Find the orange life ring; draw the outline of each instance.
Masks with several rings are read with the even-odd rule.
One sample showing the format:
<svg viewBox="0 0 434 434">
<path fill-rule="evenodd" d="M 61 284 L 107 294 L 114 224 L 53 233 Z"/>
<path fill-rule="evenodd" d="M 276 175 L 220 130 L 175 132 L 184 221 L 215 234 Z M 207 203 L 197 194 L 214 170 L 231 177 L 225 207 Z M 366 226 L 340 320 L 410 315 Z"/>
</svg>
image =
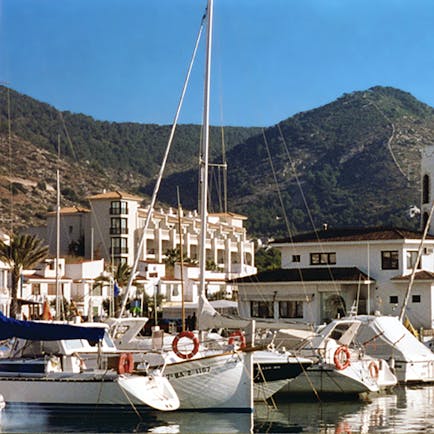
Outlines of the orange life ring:
<svg viewBox="0 0 434 434">
<path fill-rule="evenodd" d="M 335 434 L 351 434 L 351 428 L 348 422 L 340 422 L 337 426 L 335 430 Z"/>
<path fill-rule="evenodd" d="M 174 352 L 179 358 L 184 359 L 189 359 L 196 355 L 199 349 L 199 341 L 197 337 L 195 336 L 193 332 L 189 331 L 184 331 L 180 333 L 174 338 L 174 339 L 172 343 L 172 348 Z M 193 347 L 192 351 L 189 353 L 183 353 L 179 351 L 178 347 L 178 343 L 181 338 L 187 338 L 191 340 L 192 340 L 194 346 Z"/>
<path fill-rule="evenodd" d="M 336 350 L 334 354 L 334 363 L 337 369 L 341 370 L 346 369 L 349 365 L 350 367 L 350 354 L 349 350 L 347 346 L 341 346 L 336 349 Z M 344 355 L 344 360 L 342 360 L 342 355 Z"/>
<path fill-rule="evenodd" d="M 134 359 L 132 353 L 122 353 L 119 359 L 118 366 L 118 372 L 119 374 L 132 373 L 134 369 Z"/>
<path fill-rule="evenodd" d="M 370 375 L 373 379 L 377 380 L 379 375 L 379 368 L 378 364 L 374 361 L 371 361 L 368 367 Z"/>
<path fill-rule="evenodd" d="M 230 345 L 232 345 L 236 342 L 234 341 L 239 341 L 239 348 L 242 349 L 246 347 L 246 340 L 244 334 L 239 330 L 232 332 L 229 338 L 228 343 Z"/>
</svg>

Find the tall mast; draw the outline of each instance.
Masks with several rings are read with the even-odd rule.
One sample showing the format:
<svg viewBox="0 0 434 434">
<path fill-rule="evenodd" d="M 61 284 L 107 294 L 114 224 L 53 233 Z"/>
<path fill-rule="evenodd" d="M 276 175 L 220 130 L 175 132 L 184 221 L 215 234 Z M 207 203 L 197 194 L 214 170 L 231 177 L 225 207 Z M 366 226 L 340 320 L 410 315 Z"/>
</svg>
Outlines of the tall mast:
<svg viewBox="0 0 434 434">
<path fill-rule="evenodd" d="M 62 320 L 61 303 L 63 303 L 63 299 L 61 300 L 60 273 L 59 265 L 60 253 L 60 172 L 59 168 L 60 164 L 60 135 L 58 135 L 58 157 L 56 175 L 56 190 L 57 195 L 56 206 L 56 258 L 55 262 L 56 272 L 55 276 L 56 282 L 56 318 Z"/>
<path fill-rule="evenodd" d="M 200 184 L 201 188 L 200 214 L 201 221 L 200 234 L 200 248 L 199 252 L 200 282 L 199 312 L 203 309 L 203 302 L 202 298 L 205 294 L 206 249 L 207 227 L 208 214 L 207 213 L 208 179 L 209 134 L 209 116 L 210 94 L 211 57 L 212 39 L 213 9 L 213 0 L 208 0 L 207 13 L 207 32 L 206 55 L 205 73 L 204 96 L 203 129 L 201 149 L 200 160 Z"/>
</svg>

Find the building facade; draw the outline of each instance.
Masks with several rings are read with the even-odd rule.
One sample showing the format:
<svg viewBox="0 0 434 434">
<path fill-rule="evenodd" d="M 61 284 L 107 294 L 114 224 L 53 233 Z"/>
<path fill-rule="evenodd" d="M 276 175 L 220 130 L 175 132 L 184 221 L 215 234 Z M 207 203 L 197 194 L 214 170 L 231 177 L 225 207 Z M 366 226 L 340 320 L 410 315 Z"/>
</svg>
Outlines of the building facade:
<svg viewBox="0 0 434 434">
<path fill-rule="evenodd" d="M 81 252 L 86 259 L 104 258 L 106 262 L 117 264 L 125 262 L 132 265 L 137 255 L 140 260 L 161 263 L 165 260 L 167 253 L 181 247 L 181 242 L 185 256 L 194 261 L 198 259 L 200 218 L 196 211 L 181 212 L 181 217 L 173 208 L 155 210 L 144 238 L 143 249 L 139 253 L 137 250 L 143 231 L 148 210 L 140 206 L 142 199 L 129 193 L 117 192 L 106 192 L 89 197 L 90 210 L 76 207 L 62 209 L 60 213 L 60 256 Z M 221 213 L 208 215 L 206 250 L 206 258 L 225 274 L 226 279 L 255 274 L 254 257 L 254 242 L 248 238 L 243 223 L 247 217 L 232 213 Z M 47 227 L 31 230 L 47 241 L 53 256 L 56 251 L 56 213 L 50 213 L 47 220 Z"/>
<path fill-rule="evenodd" d="M 413 284 L 405 313 L 414 326 L 429 329 L 434 328 L 434 236 L 428 236 L 424 242 L 419 261 L 416 263 L 422 238 L 422 233 L 392 228 L 354 228 L 350 229 L 329 229 L 275 241 L 272 245 L 281 251 L 282 258 L 281 269 L 256 275 L 254 279 L 243 278 L 235 280 L 239 295 L 240 314 L 256 318 L 264 317 L 320 324 L 336 317 L 349 314 L 351 310 L 371 314 L 378 311 L 386 315 L 400 315 L 414 268 L 416 265 Z"/>
</svg>

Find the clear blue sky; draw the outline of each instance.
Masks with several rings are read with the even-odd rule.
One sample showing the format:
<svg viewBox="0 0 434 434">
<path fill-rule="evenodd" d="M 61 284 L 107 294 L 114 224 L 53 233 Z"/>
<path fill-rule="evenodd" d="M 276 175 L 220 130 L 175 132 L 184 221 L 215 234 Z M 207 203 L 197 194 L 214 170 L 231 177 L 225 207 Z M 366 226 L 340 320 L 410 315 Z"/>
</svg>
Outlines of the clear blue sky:
<svg viewBox="0 0 434 434">
<path fill-rule="evenodd" d="M 308 110 L 330 102 L 345 93 L 378 85 L 393 86 L 409 92 L 422 101 L 434 106 L 434 0 L 214 0 L 214 38 L 211 123 L 215 125 L 270 126 L 298 112 Z M 0 82 L 8 82 L 11 88 L 63 110 L 86 114 L 100 120 L 168 124 L 172 122 L 198 31 L 207 0 L 0 0 Z M 188 95 L 180 119 L 180 123 L 200 123 L 202 114 L 203 54 L 196 62 Z"/>
</svg>

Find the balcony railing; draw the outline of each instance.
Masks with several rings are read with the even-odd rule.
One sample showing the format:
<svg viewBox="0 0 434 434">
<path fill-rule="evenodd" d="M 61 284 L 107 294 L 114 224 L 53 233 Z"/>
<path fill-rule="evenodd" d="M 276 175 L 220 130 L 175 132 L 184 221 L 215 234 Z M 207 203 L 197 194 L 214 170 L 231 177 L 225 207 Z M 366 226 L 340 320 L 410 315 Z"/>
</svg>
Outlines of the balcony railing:
<svg viewBox="0 0 434 434">
<path fill-rule="evenodd" d="M 117 255 L 124 254 L 128 254 L 128 247 L 111 247 L 110 250 L 110 254 Z"/>
<path fill-rule="evenodd" d="M 109 210 L 110 215 L 115 215 L 128 214 L 128 207 L 119 208 L 117 207 L 110 207 Z"/>
<path fill-rule="evenodd" d="M 126 227 L 110 227 L 110 234 L 113 235 L 127 235 L 128 233 L 128 228 Z"/>
</svg>

